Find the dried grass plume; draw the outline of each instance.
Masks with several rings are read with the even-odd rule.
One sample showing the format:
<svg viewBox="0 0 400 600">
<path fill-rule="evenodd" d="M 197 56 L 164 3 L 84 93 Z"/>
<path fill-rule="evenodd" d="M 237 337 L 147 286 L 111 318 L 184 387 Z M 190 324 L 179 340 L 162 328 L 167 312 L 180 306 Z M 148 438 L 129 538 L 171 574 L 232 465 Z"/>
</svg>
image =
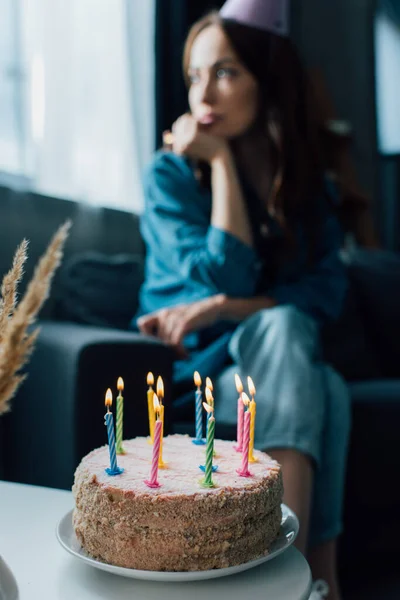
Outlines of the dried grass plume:
<svg viewBox="0 0 400 600">
<path fill-rule="evenodd" d="M 21 370 L 28 360 L 33 349 L 39 331 L 38 327 L 32 331 L 28 330 L 35 320 L 42 306 L 49 295 L 52 278 L 62 259 L 64 245 L 68 235 L 71 223 L 68 221 L 60 227 L 52 239 L 46 251 L 39 261 L 31 280 L 22 299 L 17 304 L 17 286 L 23 275 L 23 266 L 27 257 L 27 243 L 25 239 L 16 251 L 11 270 L 4 276 L 1 289 L 0 308 L 0 415 L 8 411 L 10 407 L 10 402 L 26 375 L 22 374 Z"/>
</svg>

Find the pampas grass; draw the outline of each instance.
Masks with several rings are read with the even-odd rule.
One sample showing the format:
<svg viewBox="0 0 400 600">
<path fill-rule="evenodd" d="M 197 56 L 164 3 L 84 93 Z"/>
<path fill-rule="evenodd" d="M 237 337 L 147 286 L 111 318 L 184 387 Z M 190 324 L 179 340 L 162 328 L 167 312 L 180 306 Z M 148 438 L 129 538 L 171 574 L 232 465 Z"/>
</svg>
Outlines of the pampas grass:
<svg viewBox="0 0 400 600">
<path fill-rule="evenodd" d="M 69 220 L 62 226 L 57 231 L 35 269 L 33 276 L 22 299 L 17 304 L 17 286 L 23 274 L 23 266 L 27 257 L 27 241 L 23 241 L 16 252 L 11 270 L 4 277 L 1 289 L 0 312 L 0 415 L 10 410 L 10 401 L 26 376 L 20 372 L 32 353 L 39 329 L 29 331 L 29 327 L 33 324 L 42 306 L 49 295 L 52 278 L 62 259 L 64 245 L 68 235 L 70 224 Z"/>
</svg>

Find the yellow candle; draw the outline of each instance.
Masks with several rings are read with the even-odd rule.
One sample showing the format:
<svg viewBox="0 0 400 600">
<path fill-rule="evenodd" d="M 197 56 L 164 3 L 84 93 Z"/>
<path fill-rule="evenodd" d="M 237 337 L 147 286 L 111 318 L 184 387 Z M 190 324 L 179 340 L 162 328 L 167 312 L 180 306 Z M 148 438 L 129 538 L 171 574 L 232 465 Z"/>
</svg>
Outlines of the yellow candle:
<svg viewBox="0 0 400 600">
<path fill-rule="evenodd" d="M 251 400 L 249 406 L 250 416 L 251 414 L 250 421 L 250 431 L 249 454 L 249 462 L 253 463 L 258 461 L 253 452 L 254 448 L 255 422 L 256 414 L 256 403 L 254 399 L 255 393 L 256 393 L 256 389 L 251 377 L 247 377 L 249 392 L 251 396 Z"/>
<path fill-rule="evenodd" d="M 153 400 L 154 392 L 152 387 L 154 384 L 154 376 L 150 371 L 147 376 L 147 384 L 149 388 L 147 392 L 148 410 L 149 425 L 150 443 L 154 443 L 155 412 Z"/>
<path fill-rule="evenodd" d="M 159 410 L 159 417 L 162 423 L 161 432 L 160 448 L 159 459 L 159 468 L 163 468 L 167 465 L 163 460 L 163 448 L 164 426 L 164 407 L 163 403 L 164 395 L 164 386 L 162 378 L 159 376 L 157 380 L 157 396 L 159 400 L 160 405 Z"/>
<path fill-rule="evenodd" d="M 117 386 L 119 393 L 117 397 L 117 405 L 116 428 L 116 450 L 117 454 L 125 454 L 122 444 L 123 436 L 123 410 L 124 400 L 122 394 L 123 389 L 124 391 L 124 383 L 122 377 L 118 377 Z"/>
</svg>

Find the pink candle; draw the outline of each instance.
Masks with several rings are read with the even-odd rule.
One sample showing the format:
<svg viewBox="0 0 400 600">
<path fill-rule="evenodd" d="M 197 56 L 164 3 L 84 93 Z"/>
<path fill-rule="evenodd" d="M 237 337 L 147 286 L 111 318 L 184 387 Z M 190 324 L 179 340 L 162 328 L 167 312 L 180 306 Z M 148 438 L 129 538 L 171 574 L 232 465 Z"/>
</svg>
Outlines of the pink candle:
<svg viewBox="0 0 400 600">
<path fill-rule="evenodd" d="M 244 414 L 244 406 L 242 396 L 243 390 L 243 386 L 240 377 L 235 373 L 235 378 L 236 388 L 239 395 L 238 399 L 237 410 L 237 444 L 234 449 L 238 452 L 242 452 L 243 436 Z"/>
<path fill-rule="evenodd" d="M 242 459 L 241 468 L 237 470 L 238 474 L 243 477 L 247 477 L 252 476 L 248 469 L 249 455 L 250 430 L 251 418 L 251 412 L 247 409 L 244 415 L 243 439 L 242 450 Z"/>
<path fill-rule="evenodd" d="M 161 443 L 162 421 L 158 418 L 155 423 L 154 430 L 154 438 L 152 458 L 152 464 L 151 468 L 150 477 L 148 480 L 144 480 L 146 485 L 151 488 L 156 488 L 161 487 L 157 480 L 159 461 L 160 449 Z"/>
</svg>

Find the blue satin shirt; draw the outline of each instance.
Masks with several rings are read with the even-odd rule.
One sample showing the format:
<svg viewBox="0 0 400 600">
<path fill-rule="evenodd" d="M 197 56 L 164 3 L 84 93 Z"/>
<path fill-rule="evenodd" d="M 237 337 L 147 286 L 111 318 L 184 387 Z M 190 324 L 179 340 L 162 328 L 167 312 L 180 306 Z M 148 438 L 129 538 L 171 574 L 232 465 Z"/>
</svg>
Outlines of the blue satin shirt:
<svg viewBox="0 0 400 600">
<path fill-rule="evenodd" d="M 321 323 L 337 318 L 340 314 L 346 289 L 345 270 L 339 256 L 342 234 L 338 223 L 332 212 L 326 207 L 312 267 L 307 262 L 307 246 L 300 228 L 296 235 L 296 252 L 271 283 L 264 275 L 263 263 L 255 248 L 250 247 L 231 234 L 210 225 L 212 199 L 210 191 L 200 185 L 188 159 L 167 152 L 159 151 L 144 175 L 145 208 L 141 221 L 141 230 L 146 246 L 145 281 L 140 291 L 140 314 L 145 314 L 182 303 L 188 303 L 220 293 L 231 297 L 248 298 L 265 294 L 272 297 L 280 304 L 292 304 Z M 199 352 L 207 358 L 208 373 L 212 375 L 227 362 L 226 347 L 236 323 L 223 322 L 186 337 L 184 345 L 193 351 L 193 357 L 200 359 Z M 188 372 L 192 373 L 192 365 L 188 364 Z"/>
</svg>

